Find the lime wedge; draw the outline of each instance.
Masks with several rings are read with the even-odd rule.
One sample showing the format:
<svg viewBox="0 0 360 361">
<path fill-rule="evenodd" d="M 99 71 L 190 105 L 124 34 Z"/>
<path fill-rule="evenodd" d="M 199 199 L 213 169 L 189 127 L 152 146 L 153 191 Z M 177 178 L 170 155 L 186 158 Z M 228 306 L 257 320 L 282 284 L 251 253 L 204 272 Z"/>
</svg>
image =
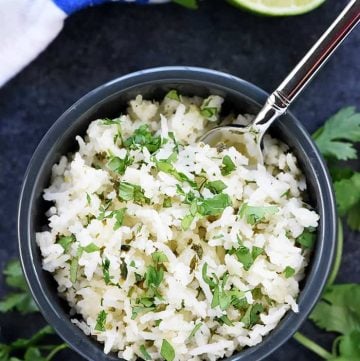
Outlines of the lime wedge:
<svg viewBox="0 0 360 361">
<path fill-rule="evenodd" d="M 232 4 L 239 7 L 247 10 L 254 13 L 270 16 L 288 16 L 299 15 L 310 11 L 316 8 L 322 4 L 326 0 L 227 0 Z"/>
</svg>

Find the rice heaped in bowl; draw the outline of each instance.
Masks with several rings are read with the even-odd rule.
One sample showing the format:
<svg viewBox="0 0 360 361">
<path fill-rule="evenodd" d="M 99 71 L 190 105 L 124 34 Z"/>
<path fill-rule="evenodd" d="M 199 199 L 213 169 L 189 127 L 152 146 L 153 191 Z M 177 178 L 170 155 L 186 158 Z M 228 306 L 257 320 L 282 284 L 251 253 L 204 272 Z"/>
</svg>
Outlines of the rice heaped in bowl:
<svg viewBox="0 0 360 361">
<path fill-rule="evenodd" d="M 319 217 L 304 201 L 306 182 L 293 155 L 284 144 L 266 135 L 264 142 L 264 165 L 250 166 L 248 156 L 252 151 L 250 139 L 244 138 L 246 153 L 234 147 L 212 147 L 196 140 L 208 129 L 221 121 L 220 112 L 223 99 L 218 96 L 188 98 L 172 90 L 160 103 L 144 100 L 139 96 L 129 103 L 128 113 L 116 119 L 102 119 L 91 122 L 84 139 L 78 136 L 79 150 L 70 156 L 62 158 L 53 168 L 51 184 L 44 192 L 45 200 L 55 202 L 48 212 L 50 230 L 37 233 L 37 241 L 43 257 L 43 268 L 54 275 L 60 295 L 69 302 L 73 322 L 87 334 L 104 343 L 104 352 L 113 351 L 126 360 L 144 359 L 161 360 L 217 360 L 247 346 L 256 345 L 274 328 L 289 309 L 298 312 L 296 301 L 299 291 L 299 281 L 303 278 Z M 227 117 L 226 121 L 247 122 L 246 117 L 240 115 L 235 120 Z"/>
</svg>

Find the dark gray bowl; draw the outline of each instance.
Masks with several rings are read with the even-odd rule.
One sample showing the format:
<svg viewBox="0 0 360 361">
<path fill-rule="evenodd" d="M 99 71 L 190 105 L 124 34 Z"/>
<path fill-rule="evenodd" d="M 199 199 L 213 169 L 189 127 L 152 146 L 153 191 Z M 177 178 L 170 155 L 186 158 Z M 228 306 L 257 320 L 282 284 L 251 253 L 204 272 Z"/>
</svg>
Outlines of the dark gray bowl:
<svg viewBox="0 0 360 361">
<path fill-rule="evenodd" d="M 220 95 L 225 98 L 224 112 L 231 109 L 241 113 L 256 113 L 267 97 L 265 92 L 251 84 L 235 77 L 222 73 L 206 69 L 186 67 L 166 67 L 137 72 L 117 79 L 94 90 L 79 100 L 58 119 L 43 138 L 33 156 L 26 173 L 20 199 L 18 221 L 19 247 L 23 269 L 32 293 L 43 315 L 59 334 L 71 347 L 88 360 L 99 361 L 120 360 L 114 355 L 105 355 L 102 350 L 102 345 L 86 335 L 70 322 L 67 304 L 58 297 L 55 282 L 50 274 L 42 270 L 40 253 L 35 241 L 35 232 L 43 230 L 47 223 L 44 213 L 51 206 L 42 199 L 42 191 L 49 183 L 52 165 L 59 160 L 60 156 L 76 149 L 75 135 L 83 134 L 91 121 L 101 117 L 116 117 L 125 109 L 126 102 L 139 93 L 148 98 L 159 98 L 171 89 L 176 88 L 182 93 L 205 96 L 211 93 Z M 294 116 L 289 113 L 271 127 L 272 134 L 288 144 L 297 157 L 308 182 L 309 203 L 321 214 L 316 244 L 307 273 L 306 279 L 302 282 L 299 300 L 300 313 L 289 312 L 278 325 L 259 345 L 244 350 L 232 356 L 227 360 L 262 360 L 289 339 L 307 317 L 320 296 L 331 268 L 336 240 L 336 214 L 334 197 L 328 172 L 325 164 L 311 138 Z"/>
</svg>

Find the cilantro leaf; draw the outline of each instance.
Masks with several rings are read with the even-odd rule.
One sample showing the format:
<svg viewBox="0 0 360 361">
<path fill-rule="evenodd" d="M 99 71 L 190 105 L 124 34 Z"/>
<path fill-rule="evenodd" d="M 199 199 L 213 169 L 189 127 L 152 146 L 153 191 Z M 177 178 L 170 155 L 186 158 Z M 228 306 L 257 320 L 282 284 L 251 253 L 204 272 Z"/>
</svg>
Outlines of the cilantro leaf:
<svg viewBox="0 0 360 361">
<path fill-rule="evenodd" d="M 152 259 L 155 264 L 166 262 L 170 262 L 169 261 L 167 257 L 164 252 L 160 251 L 155 251 L 157 252 L 152 253 Z"/>
<path fill-rule="evenodd" d="M 167 361 L 173 361 L 175 357 L 175 351 L 171 344 L 165 339 L 163 339 L 163 340 L 160 352 L 161 356 Z"/>
<path fill-rule="evenodd" d="M 134 163 L 134 157 L 129 157 L 129 153 L 128 151 L 124 159 L 114 156 L 110 157 L 108 164 L 107 162 L 108 169 L 109 167 L 112 171 L 121 175 L 124 175 L 125 172 L 127 167 Z"/>
<path fill-rule="evenodd" d="M 13 288 L 17 290 L 16 292 L 12 292 L 6 295 L 0 302 L 0 313 L 3 313 L 15 310 L 23 314 L 33 313 L 39 311 L 29 291 L 24 277 L 22 271 L 21 267 L 20 262 L 16 260 L 12 260 L 7 263 L 3 272 L 5 278 L 5 282 L 8 286 Z"/>
<path fill-rule="evenodd" d="M 83 251 L 87 252 L 88 253 L 92 253 L 100 250 L 100 248 L 96 245 L 93 243 L 89 243 L 89 244 L 83 247 L 82 246 Z"/>
<path fill-rule="evenodd" d="M 141 345 L 140 347 L 140 351 L 144 360 L 152 360 L 151 356 L 150 355 L 146 349 L 144 345 Z"/>
<path fill-rule="evenodd" d="M 284 274 L 285 278 L 289 278 L 293 276 L 295 274 L 295 270 L 292 267 L 288 266 L 287 266 L 284 271 Z"/>
<path fill-rule="evenodd" d="M 107 285 L 111 283 L 111 278 L 109 269 L 110 265 L 110 260 L 108 258 L 104 258 L 106 259 L 102 261 L 102 268 L 103 276 L 104 280 Z"/>
<path fill-rule="evenodd" d="M 178 101 L 179 102 L 180 102 L 180 98 L 179 94 L 177 90 L 173 89 L 174 90 L 170 90 L 165 96 L 167 98 Z"/>
<path fill-rule="evenodd" d="M 190 227 L 195 217 L 194 215 L 190 214 L 188 214 L 183 218 L 181 222 L 181 226 L 184 231 L 187 231 Z"/>
<path fill-rule="evenodd" d="M 275 206 L 266 206 L 262 207 L 250 206 L 246 203 L 244 203 L 239 210 L 239 216 L 242 218 L 246 217 L 247 223 L 252 224 L 250 225 L 255 225 L 258 223 L 265 221 L 271 216 L 277 213 L 280 210 Z"/>
<path fill-rule="evenodd" d="M 237 168 L 235 164 L 230 157 L 231 156 L 225 155 L 222 161 L 221 174 L 224 176 L 228 175 Z"/>
<path fill-rule="evenodd" d="M 71 234 L 73 235 L 67 236 L 61 236 L 57 241 L 57 243 L 61 245 L 63 248 L 65 253 L 68 252 L 71 245 L 73 243 L 76 241 L 75 235 Z"/>
<path fill-rule="evenodd" d="M 120 182 L 118 190 L 118 194 L 120 199 L 124 201 L 133 201 L 140 204 L 147 203 L 147 204 L 151 201 L 145 197 L 144 192 L 144 191 L 139 185 L 135 185 L 127 182 Z"/>
<path fill-rule="evenodd" d="M 223 190 L 227 188 L 226 184 L 222 181 L 221 180 L 217 180 L 215 181 L 209 181 L 205 184 L 205 188 L 209 189 L 212 193 L 217 194 L 221 193 Z"/>
<path fill-rule="evenodd" d="M 339 342 L 338 347 L 339 356 L 330 360 L 334 361 L 347 361 L 360 360 L 360 330 L 354 330 L 349 333 L 345 335 L 339 337 L 338 342 Z"/>
<path fill-rule="evenodd" d="M 198 213 L 204 216 L 212 215 L 213 216 L 221 215 L 225 208 L 229 206 L 231 206 L 231 201 L 229 195 L 223 193 L 215 195 L 213 198 L 200 199 L 198 203 Z"/>
<path fill-rule="evenodd" d="M 303 232 L 296 240 L 297 244 L 298 243 L 305 248 L 311 249 L 312 248 L 313 248 L 315 240 L 316 240 L 316 234 L 314 231 L 314 230 L 308 228 L 303 231 Z"/>
<path fill-rule="evenodd" d="M 334 183 L 335 194 L 339 212 L 341 216 L 345 215 L 355 205 L 360 202 L 360 172 L 354 173 L 351 177 L 347 179 L 343 179 Z"/>
<path fill-rule="evenodd" d="M 158 170 L 171 175 L 176 179 L 179 181 L 189 183 L 191 187 L 196 189 L 197 188 L 197 184 L 186 175 L 182 172 L 178 172 L 169 160 L 160 160 L 155 162 Z"/>
<path fill-rule="evenodd" d="M 341 285 L 333 285 L 327 288 L 320 302 L 316 306 L 313 312 L 311 313 L 310 318 L 317 326 L 328 331 L 346 334 L 354 330 L 360 330 L 360 310 L 359 306 L 360 302 L 360 285 L 354 284 L 345 284 Z"/>
<path fill-rule="evenodd" d="M 133 135 L 126 139 L 123 143 L 124 147 L 128 149 L 136 149 L 146 147 L 150 153 L 156 152 L 161 146 L 162 141 L 160 136 L 154 136 L 150 131 L 149 126 L 150 125 L 146 124 L 141 126 L 134 131 Z"/>
<path fill-rule="evenodd" d="M 158 269 L 153 266 L 148 266 L 145 277 L 145 282 L 149 288 L 150 286 L 159 287 L 164 277 L 164 270 L 161 268 Z"/>
<path fill-rule="evenodd" d="M 333 158 L 341 160 L 354 159 L 357 157 L 355 148 L 351 142 L 356 142 L 360 141 L 360 113 L 356 113 L 355 107 L 348 107 L 342 109 L 337 113 L 327 120 L 323 127 L 320 128 L 312 135 L 321 152 L 326 157 Z"/>
<path fill-rule="evenodd" d="M 196 324 L 188 337 L 188 341 L 189 340 L 194 337 L 197 332 L 199 331 L 203 324 L 204 323 L 199 322 L 201 323 Z"/>
<path fill-rule="evenodd" d="M 112 216 L 114 216 L 116 220 L 115 224 L 114 225 L 113 230 L 116 230 L 120 228 L 123 224 L 124 219 L 127 208 L 123 208 L 112 212 Z"/>
<path fill-rule="evenodd" d="M 256 303 L 254 304 L 249 306 L 241 320 L 244 324 L 245 328 L 250 328 L 259 321 L 260 318 L 259 315 L 264 309 L 262 305 L 263 304 Z"/>
<path fill-rule="evenodd" d="M 100 331 L 101 332 L 105 331 L 105 328 L 107 315 L 106 311 L 102 310 L 103 311 L 100 311 L 97 317 L 95 328 L 96 331 Z"/>
</svg>

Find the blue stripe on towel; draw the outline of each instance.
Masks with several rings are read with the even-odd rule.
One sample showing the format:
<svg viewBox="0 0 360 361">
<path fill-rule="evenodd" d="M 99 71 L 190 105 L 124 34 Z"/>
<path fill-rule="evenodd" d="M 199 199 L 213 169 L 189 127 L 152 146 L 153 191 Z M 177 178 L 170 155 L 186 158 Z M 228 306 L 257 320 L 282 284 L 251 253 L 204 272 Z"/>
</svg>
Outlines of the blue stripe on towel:
<svg viewBox="0 0 360 361">
<path fill-rule="evenodd" d="M 53 0 L 58 7 L 62 9 L 65 13 L 70 14 L 71 14 L 85 7 L 98 5 L 107 2 L 135 2 L 139 4 L 146 4 L 152 1 L 150 0 L 117 0 Z"/>
</svg>

